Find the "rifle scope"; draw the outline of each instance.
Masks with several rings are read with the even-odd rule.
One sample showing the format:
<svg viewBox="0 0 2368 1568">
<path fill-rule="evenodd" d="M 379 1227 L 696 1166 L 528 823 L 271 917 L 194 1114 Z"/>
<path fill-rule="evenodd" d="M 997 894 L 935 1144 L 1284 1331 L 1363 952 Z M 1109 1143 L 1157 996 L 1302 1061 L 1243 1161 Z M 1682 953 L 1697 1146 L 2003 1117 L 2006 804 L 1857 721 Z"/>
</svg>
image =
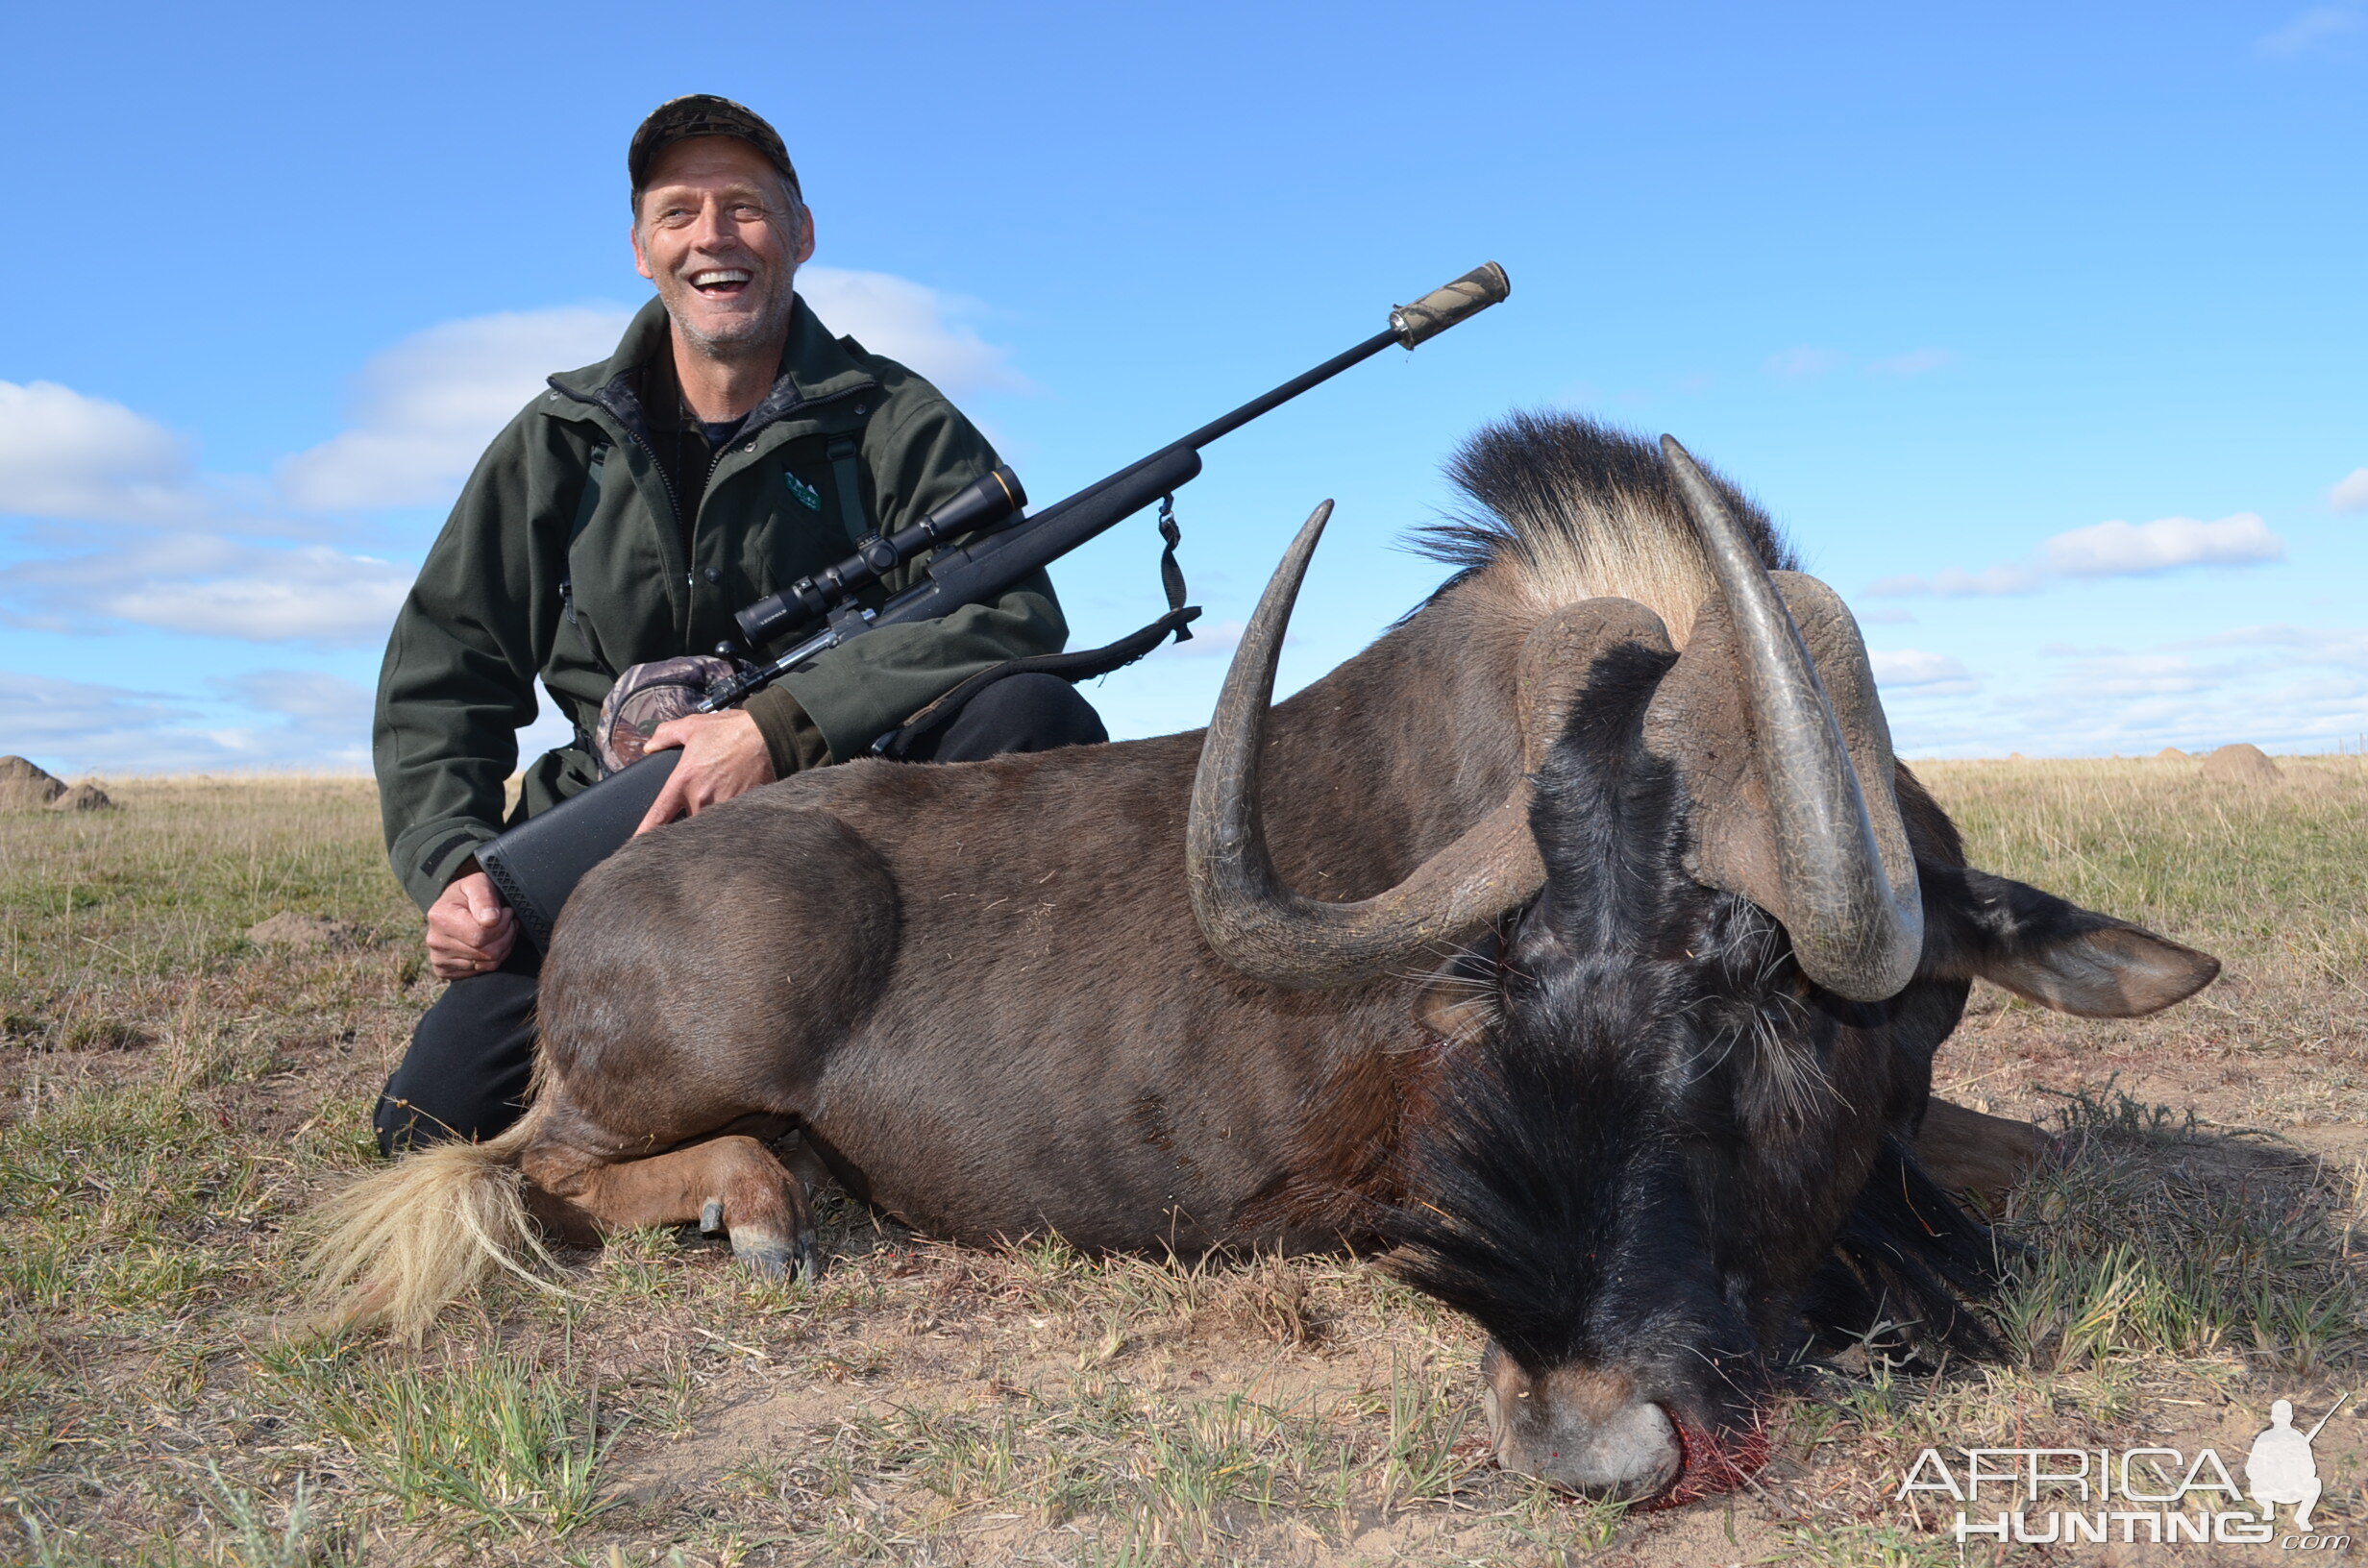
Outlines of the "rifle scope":
<svg viewBox="0 0 2368 1568">
<path fill-rule="evenodd" d="M 925 550 L 959 535 L 1001 524 L 1025 505 L 1026 496 L 1015 472 L 1006 464 L 970 484 L 933 512 L 889 536 L 870 532 L 854 543 L 855 554 L 734 614 L 747 649 L 754 650 L 793 628 L 825 619 L 838 606 Z"/>
</svg>

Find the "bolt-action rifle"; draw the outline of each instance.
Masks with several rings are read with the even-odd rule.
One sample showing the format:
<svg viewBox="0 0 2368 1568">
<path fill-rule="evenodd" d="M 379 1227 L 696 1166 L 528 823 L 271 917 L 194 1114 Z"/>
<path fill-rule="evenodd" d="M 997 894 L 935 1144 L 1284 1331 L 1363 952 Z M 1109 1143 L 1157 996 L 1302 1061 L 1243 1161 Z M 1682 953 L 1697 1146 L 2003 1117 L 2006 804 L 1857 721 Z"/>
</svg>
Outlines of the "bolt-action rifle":
<svg viewBox="0 0 2368 1568">
<path fill-rule="evenodd" d="M 1508 296 L 1510 281 L 1502 268 L 1491 261 L 1410 305 L 1394 307 L 1386 330 L 1049 507 L 1013 522 L 1026 498 L 1007 466 L 976 480 L 931 514 L 890 535 L 867 534 L 847 559 L 735 614 L 747 649 L 791 645 L 769 661 L 743 657 L 728 644 L 717 651 L 735 658 L 736 673 L 705 693 L 700 712 L 728 708 L 854 637 L 878 627 L 939 618 L 968 604 L 991 601 L 1034 572 L 1173 492 L 1201 472 L 1199 449 L 1395 343 L 1409 350 Z M 580 876 L 626 843 L 658 796 L 682 753 L 656 751 L 479 847 L 478 861 L 518 915 L 522 929 L 537 947 L 546 947 L 558 912 Z M 898 567 L 933 549 L 923 580 L 874 609 L 859 604 L 857 597 Z M 1179 625 L 1192 612 L 1172 609 L 1171 622 Z"/>
</svg>

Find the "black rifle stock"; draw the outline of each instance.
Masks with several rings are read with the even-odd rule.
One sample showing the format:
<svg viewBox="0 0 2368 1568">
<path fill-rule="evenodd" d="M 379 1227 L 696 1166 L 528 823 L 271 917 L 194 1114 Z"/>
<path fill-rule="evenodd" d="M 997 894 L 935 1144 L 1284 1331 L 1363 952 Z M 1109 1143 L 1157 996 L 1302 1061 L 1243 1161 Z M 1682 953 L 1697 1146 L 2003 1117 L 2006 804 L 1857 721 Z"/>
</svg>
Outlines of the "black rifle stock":
<svg viewBox="0 0 2368 1568">
<path fill-rule="evenodd" d="M 1177 489 L 1201 472 L 1199 449 L 1394 344 L 1410 349 L 1509 296 L 1509 279 L 1491 261 L 1410 305 L 1393 308 L 1388 329 L 1048 508 L 998 527 L 1025 500 L 1008 468 L 976 481 L 931 516 L 891 536 L 867 535 L 848 560 L 738 614 L 749 647 L 799 639 L 777 658 L 747 668 L 707 695 L 701 711 L 721 711 L 842 643 L 874 628 L 939 618 L 965 605 L 991 600 L 1034 572 Z M 522 931 L 539 948 L 547 947 L 558 912 L 581 876 L 628 840 L 661 792 L 681 753 L 655 752 L 480 846 L 478 861 L 517 914 Z M 934 547 L 924 580 L 888 600 L 876 612 L 857 607 L 856 595 L 903 561 Z"/>
</svg>

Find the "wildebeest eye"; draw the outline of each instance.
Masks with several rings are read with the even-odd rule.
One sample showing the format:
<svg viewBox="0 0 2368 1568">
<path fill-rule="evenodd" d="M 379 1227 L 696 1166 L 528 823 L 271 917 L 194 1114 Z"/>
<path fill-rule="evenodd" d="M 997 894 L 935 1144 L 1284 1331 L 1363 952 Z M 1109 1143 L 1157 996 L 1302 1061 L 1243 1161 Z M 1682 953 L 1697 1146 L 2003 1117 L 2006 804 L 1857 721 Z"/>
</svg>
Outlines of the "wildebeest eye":
<svg viewBox="0 0 2368 1568">
<path fill-rule="evenodd" d="M 1504 944 L 1500 934 L 1492 928 L 1475 940 L 1469 948 L 1437 968 L 1417 992 L 1412 1011 L 1417 1025 L 1442 1039 L 1450 1047 L 1467 1046 L 1485 1037 L 1500 1020 L 1497 978 Z"/>
</svg>

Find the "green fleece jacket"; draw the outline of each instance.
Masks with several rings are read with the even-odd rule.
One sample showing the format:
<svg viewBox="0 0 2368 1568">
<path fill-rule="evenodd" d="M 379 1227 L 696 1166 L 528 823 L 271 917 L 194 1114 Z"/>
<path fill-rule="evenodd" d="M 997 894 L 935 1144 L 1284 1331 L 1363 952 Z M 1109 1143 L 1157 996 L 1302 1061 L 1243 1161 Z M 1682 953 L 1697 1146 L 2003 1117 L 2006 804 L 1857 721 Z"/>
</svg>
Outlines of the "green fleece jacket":
<svg viewBox="0 0 2368 1568">
<path fill-rule="evenodd" d="M 998 464 L 993 448 L 933 386 L 908 369 L 830 333 L 800 300 L 778 382 L 715 459 L 688 527 L 654 446 L 652 426 L 677 412 L 642 408 L 643 369 L 670 351 L 670 319 L 654 300 L 635 317 L 615 354 L 603 363 L 558 376 L 497 437 L 478 465 L 398 615 L 382 669 L 374 724 L 374 758 L 393 870 L 423 908 L 434 899 L 484 840 L 588 786 L 598 774 L 584 745 L 617 674 L 636 663 L 705 650 L 736 633 L 731 613 L 849 555 L 854 532 L 901 528 Z M 1049 581 L 1041 572 L 995 602 L 856 637 L 748 702 L 780 772 L 855 755 L 969 675 L 1004 659 L 1059 650 L 1067 628 Z M 530 766 L 517 808 L 505 816 L 504 784 L 518 766 L 516 731 L 535 719 L 537 676 L 579 738 Z M 866 596 L 872 605 L 918 578 L 925 555 Z M 859 497 L 841 495 L 841 475 L 855 475 Z"/>
</svg>

